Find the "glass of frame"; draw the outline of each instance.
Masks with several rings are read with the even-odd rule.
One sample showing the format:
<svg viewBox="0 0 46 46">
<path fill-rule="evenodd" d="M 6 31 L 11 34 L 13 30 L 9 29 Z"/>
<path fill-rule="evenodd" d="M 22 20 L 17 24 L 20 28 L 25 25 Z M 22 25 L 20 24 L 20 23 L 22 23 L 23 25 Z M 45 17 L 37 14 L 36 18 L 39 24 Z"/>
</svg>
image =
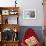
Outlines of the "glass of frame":
<svg viewBox="0 0 46 46">
<path fill-rule="evenodd" d="M 9 10 L 2 10 L 2 15 L 9 15 Z"/>
<path fill-rule="evenodd" d="M 26 9 L 24 10 L 23 11 L 23 19 L 36 19 L 36 9 Z"/>
</svg>

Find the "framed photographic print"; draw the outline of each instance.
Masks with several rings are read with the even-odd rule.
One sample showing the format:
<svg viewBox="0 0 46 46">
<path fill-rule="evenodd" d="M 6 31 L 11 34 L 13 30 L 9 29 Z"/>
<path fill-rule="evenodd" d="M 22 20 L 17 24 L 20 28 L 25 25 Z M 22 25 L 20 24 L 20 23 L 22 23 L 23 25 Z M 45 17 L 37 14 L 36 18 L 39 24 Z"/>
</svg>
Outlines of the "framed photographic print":
<svg viewBox="0 0 46 46">
<path fill-rule="evenodd" d="M 27 9 L 23 10 L 23 18 L 26 19 L 36 19 L 36 9 Z"/>
<path fill-rule="evenodd" d="M 9 10 L 2 10 L 2 15 L 9 15 Z"/>
</svg>

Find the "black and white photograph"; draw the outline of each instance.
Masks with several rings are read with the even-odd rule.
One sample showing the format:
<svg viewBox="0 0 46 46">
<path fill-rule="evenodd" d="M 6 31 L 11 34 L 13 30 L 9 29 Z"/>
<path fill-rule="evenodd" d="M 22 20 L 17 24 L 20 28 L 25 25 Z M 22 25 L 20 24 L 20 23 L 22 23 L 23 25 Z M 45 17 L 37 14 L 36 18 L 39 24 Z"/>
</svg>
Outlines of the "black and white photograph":
<svg viewBox="0 0 46 46">
<path fill-rule="evenodd" d="M 27 9 L 23 10 L 23 18 L 26 19 L 36 19 L 36 9 Z"/>
</svg>

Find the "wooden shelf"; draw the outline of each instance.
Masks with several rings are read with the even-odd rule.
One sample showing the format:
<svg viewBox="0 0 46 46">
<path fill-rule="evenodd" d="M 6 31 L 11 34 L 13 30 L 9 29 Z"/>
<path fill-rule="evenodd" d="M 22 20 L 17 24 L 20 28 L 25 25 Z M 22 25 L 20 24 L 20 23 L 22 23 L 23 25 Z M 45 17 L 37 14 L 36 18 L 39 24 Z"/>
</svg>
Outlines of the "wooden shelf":
<svg viewBox="0 0 46 46">
<path fill-rule="evenodd" d="M 18 42 L 20 41 L 18 40 L 14 41 L 10 40 L 11 41 L 1 41 L 6 43 L 11 42 L 9 43 L 15 42 L 13 43 Z"/>
<path fill-rule="evenodd" d="M 6 29 L 4 28 L 9 28 L 13 30 L 13 32 L 15 28 L 18 32 L 20 27 L 18 24 L 1 24 L 0 27 L 1 25 L 1 30 Z"/>
<path fill-rule="evenodd" d="M 19 7 L 0 7 L 0 10 L 12 10 L 13 9 L 18 10 Z"/>
<path fill-rule="evenodd" d="M 5 46 L 18 46 L 18 41 L 5 41 L 4 43 L 4 41 L 0 43 L 0 45 Z"/>
<path fill-rule="evenodd" d="M 0 20 L 1 20 L 1 24 L 0 24 L 0 32 L 1 32 L 1 36 L 5 34 L 3 34 L 4 29 L 12 29 L 10 31 L 14 31 L 14 33 L 18 33 L 19 29 L 20 29 L 20 27 L 18 23 L 18 18 L 19 18 L 19 7 L 0 7 Z M 15 41 L 12 40 L 14 39 L 15 36 L 13 37 L 14 38 L 9 40 L 9 41 L 5 41 L 4 39 L 2 39 L 3 37 L 1 37 L 0 46 L 18 46 L 18 39 L 17 39 L 17 42 L 15 38 Z M 16 17 L 17 16 L 16 20 L 17 19 L 17 24 L 9 24 L 8 21 L 7 17 L 12 16 Z M 16 34 L 16 38 L 18 38 L 17 34 Z M 15 14 L 12 14 L 12 12 Z M 2 11 L 3 11 L 3 12 Z M 11 12 L 11 13 L 10 12 Z M 17 13 L 16 12 L 17 12 Z M 16 14 L 15 13 L 16 13 Z M 6 18 L 6 19 L 5 19 Z M 13 34 L 12 34 L 13 35 Z M 15 35 L 15 34 L 14 34 Z M 12 38 L 12 37 L 11 38 Z"/>
</svg>

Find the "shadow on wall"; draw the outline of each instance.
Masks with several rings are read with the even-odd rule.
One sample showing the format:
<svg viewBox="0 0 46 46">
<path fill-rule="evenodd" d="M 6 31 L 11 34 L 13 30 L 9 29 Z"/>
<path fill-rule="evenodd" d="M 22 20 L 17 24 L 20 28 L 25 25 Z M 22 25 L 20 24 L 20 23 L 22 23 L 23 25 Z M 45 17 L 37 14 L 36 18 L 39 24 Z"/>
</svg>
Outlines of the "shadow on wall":
<svg viewBox="0 0 46 46">
<path fill-rule="evenodd" d="M 21 26 L 20 29 L 19 33 L 19 37 L 20 41 L 21 41 L 23 37 L 25 32 L 28 28 L 32 28 L 34 31 L 34 33 L 35 31 L 37 35 L 40 42 L 43 43 L 43 33 L 42 26 Z"/>
</svg>

